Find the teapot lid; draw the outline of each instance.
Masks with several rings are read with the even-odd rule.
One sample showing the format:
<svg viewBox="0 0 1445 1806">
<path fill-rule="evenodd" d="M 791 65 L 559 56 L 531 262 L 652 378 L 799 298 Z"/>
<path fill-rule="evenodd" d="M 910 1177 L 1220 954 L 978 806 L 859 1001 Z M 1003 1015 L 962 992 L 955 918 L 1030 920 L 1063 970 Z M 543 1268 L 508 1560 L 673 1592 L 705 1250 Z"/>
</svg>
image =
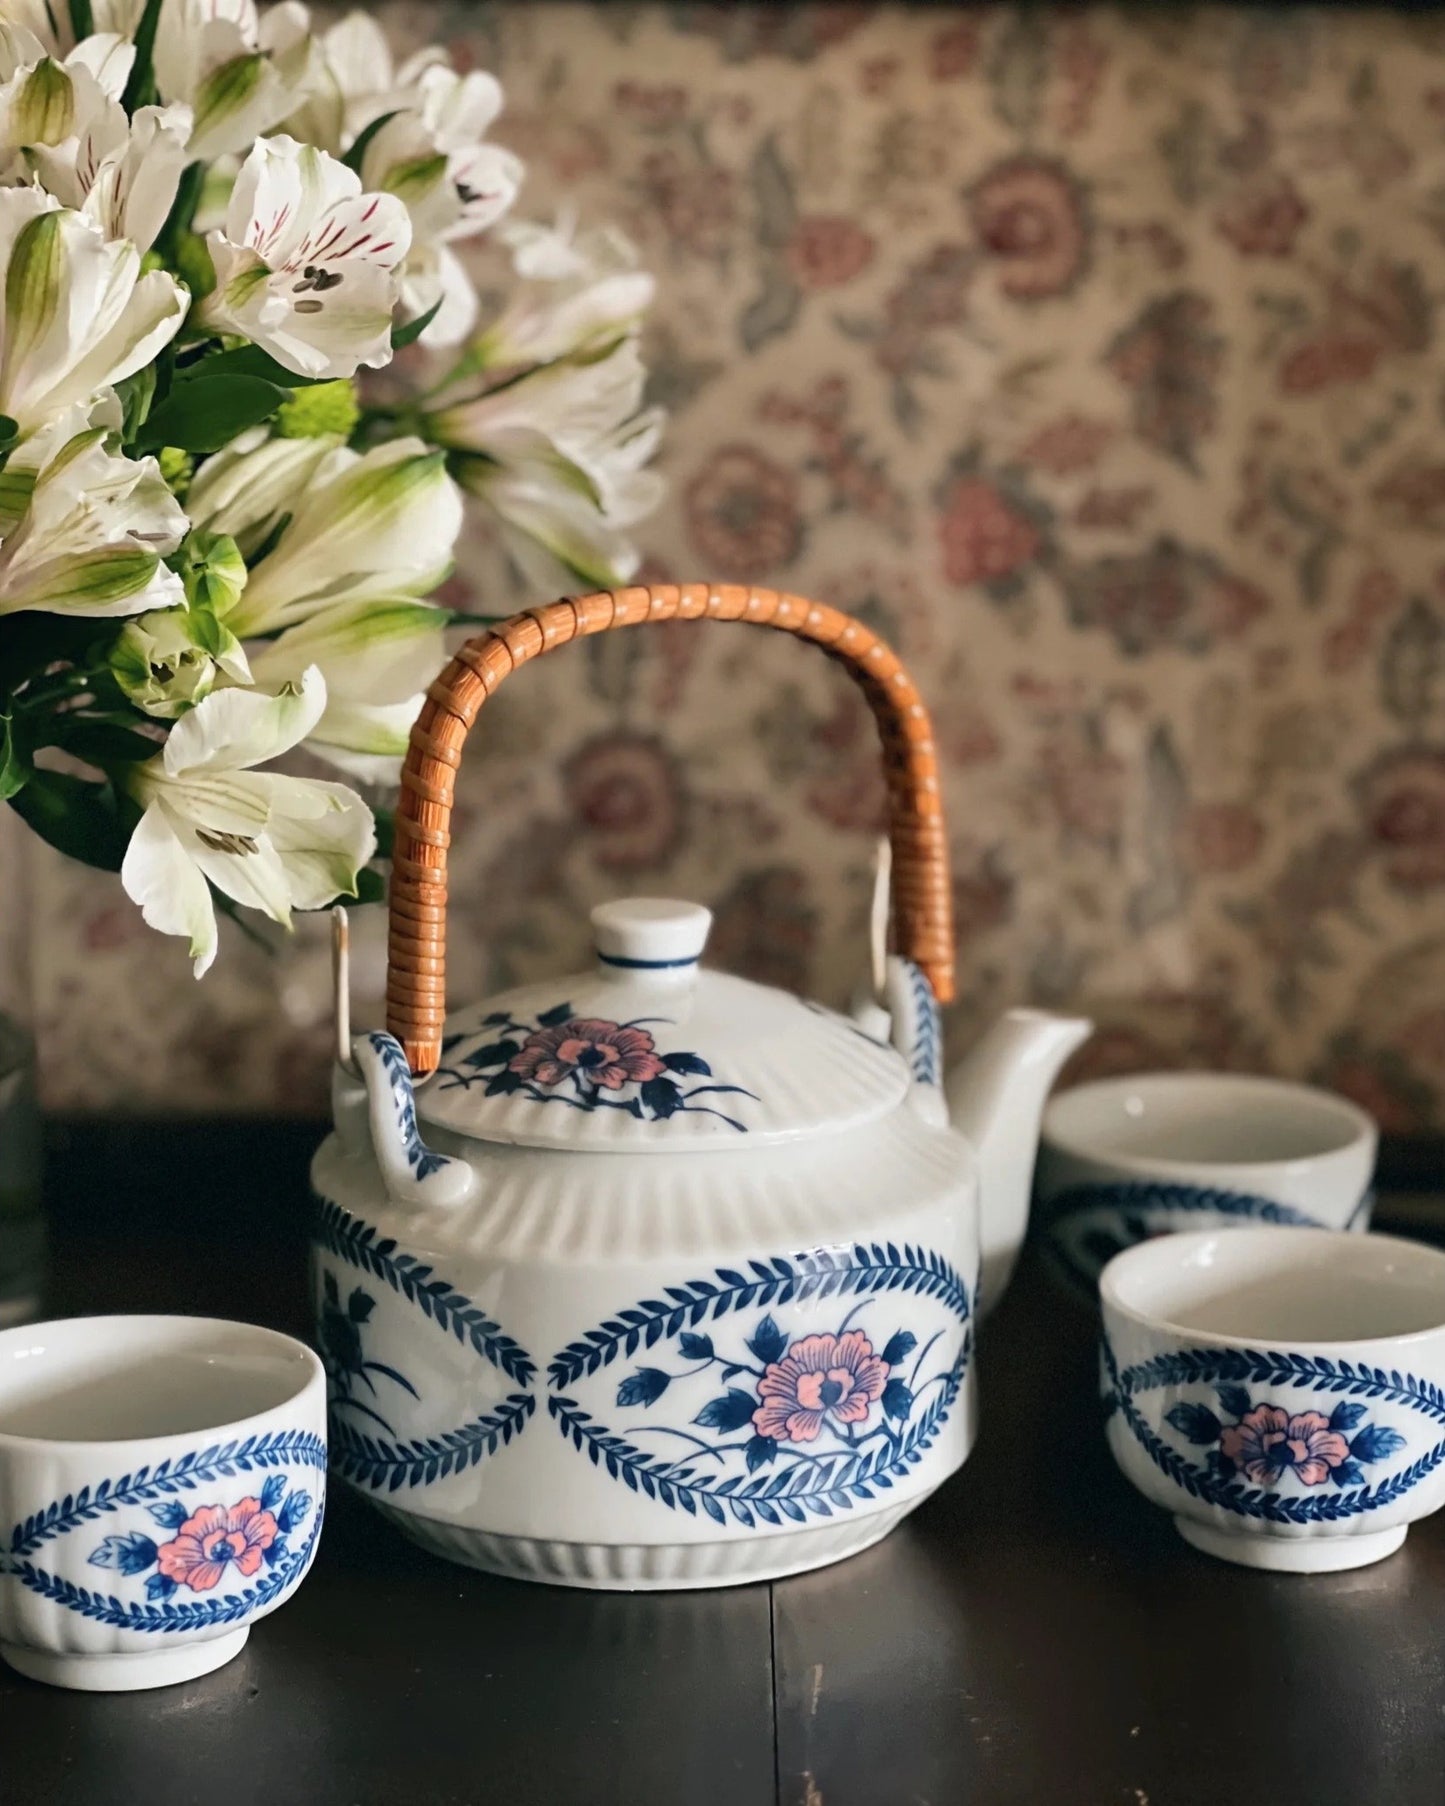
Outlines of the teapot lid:
<svg viewBox="0 0 1445 1806">
<path fill-rule="evenodd" d="M 712 914 L 699 904 L 666 899 L 629 899 L 603 904 L 591 912 L 597 960 L 592 971 L 518 988 L 449 1017 L 438 1070 L 416 1093 L 421 1118 L 469 1137 L 510 1144 L 630 1152 L 667 1152 L 694 1145 L 723 1150 L 789 1141 L 857 1125 L 895 1109 L 909 1086 L 908 1068 L 898 1053 L 844 1016 L 781 991 L 700 966 Z"/>
</svg>

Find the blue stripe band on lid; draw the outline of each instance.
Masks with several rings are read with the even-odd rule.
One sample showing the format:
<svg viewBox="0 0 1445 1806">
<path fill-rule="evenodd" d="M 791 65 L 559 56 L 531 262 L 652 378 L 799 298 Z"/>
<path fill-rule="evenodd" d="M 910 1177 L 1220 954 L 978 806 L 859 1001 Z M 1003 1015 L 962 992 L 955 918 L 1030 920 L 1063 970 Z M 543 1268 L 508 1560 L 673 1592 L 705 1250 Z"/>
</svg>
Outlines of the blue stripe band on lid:
<svg viewBox="0 0 1445 1806">
<path fill-rule="evenodd" d="M 611 966 L 628 969 L 655 969 L 678 968 L 699 964 L 700 954 L 672 959 L 646 959 L 632 958 L 598 952 L 597 957 L 601 963 Z"/>
</svg>

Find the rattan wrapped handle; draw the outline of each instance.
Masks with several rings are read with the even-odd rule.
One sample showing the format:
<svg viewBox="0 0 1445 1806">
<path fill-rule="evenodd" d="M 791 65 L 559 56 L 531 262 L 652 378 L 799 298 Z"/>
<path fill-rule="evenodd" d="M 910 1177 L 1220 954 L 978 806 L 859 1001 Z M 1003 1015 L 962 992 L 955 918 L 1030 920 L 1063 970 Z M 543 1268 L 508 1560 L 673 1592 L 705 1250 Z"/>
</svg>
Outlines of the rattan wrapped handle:
<svg viewBox="0 0 1445 1806">
<path fill-rule="evenodd" d="M 432 685 L 411 734 L 396 821 L 390 899 L 387 1021 L 415 1074 L 425 1075 L 438 1065 L 445 1012 L 445 926 L 450 813 L 463 744 L 484 702 L 516 667 L 575 638 L 648 621 L 705 619 L 753 622 L 811 639 L 847 666 L 867 697 L 879 726 L 889 789 L 894 944 L 921 967 L 940 1002 L 952 1000 L 954 986 L 951 883 L 931 720 L 915 686 L 895 654 L 866 626 L 835 609 L 784 593 L 734 586 L 691 585 L 632 587 L 567 599 L 517 615 L 469 640 Z"/>
</svg>

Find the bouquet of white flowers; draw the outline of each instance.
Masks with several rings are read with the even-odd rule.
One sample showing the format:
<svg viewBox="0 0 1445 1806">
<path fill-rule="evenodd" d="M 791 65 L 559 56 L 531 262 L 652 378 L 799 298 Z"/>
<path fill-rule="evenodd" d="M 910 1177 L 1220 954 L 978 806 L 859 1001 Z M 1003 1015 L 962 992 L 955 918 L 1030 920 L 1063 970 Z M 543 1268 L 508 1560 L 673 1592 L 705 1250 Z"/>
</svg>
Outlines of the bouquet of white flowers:
<svg viewBox="0 0 1445 1806">
<path fill-rule="evenodd" d="M 258 12 L 254 0 L 0 0 L 0 795 L 61 852 L 119 874 L 152 928 L 188 938 L 197 976 L 215 959 L 218 908 L 254 907 L 279 922 L 343 896 L 376 895 L 374 812 L 344 783 L 257 769 L 300 745 L 362 782 L 392 782 L 425 686 L 440 665 L 449 613 L 423 599 L 448 571 L 467 492 L 541 594 L 626 580 L 639 562 L 628 533 L 656 503 L 659 412 L 643 408 L 637 329 L 653 287 L 619 234 L 506 221 L 523 173 L 514 155 L 485 139 L 502 103 L 490 74 L 457 74 L 438 50 L 395 67 L 379 27 L 359 13 L 317 34 L 295 0 Z M 420 391 L 369 398 L 356 379 L 414 341 L 443 355 L 445 374 Z M 455 246 L 485 233 L 508 259 L 509 293 L 488 320 Z"/>
</svg>

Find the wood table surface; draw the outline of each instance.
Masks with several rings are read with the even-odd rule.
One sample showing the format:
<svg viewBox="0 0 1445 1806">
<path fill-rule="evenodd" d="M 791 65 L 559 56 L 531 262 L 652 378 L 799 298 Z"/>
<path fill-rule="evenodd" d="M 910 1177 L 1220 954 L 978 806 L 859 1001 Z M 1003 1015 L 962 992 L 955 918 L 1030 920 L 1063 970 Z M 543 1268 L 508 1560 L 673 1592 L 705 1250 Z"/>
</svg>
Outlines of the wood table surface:
<svg viewBox="0 0 1445 1806">
<path fill-rule="evenodd" d="M 493 1579 L 421 1554 L 337 1485 L 315 1569 L 294 1600 L 258 1627 L 235 1663 L 194 1683 L 142 1695 L 77 1695 L 30 1683 L 0 1666 L 0 1806 L 859 1806 L 1441 1806 L 1445 1799 L 1445 1514 L 1413 1529 L 1401 1554 L 1363 1571 L 1306 1578 L 1238 1570 L 1191 1551 L 1113 1470 L 1100 1430 L 1092 1321 L 1029 1262 L 981 1338 L 982 1430 L 968 1464 L 882 1545 L 834 1568 L 768 1586 L 663 1595 L 592 1594 Z M 305 1333 L 306 1158 L 319 1132 L 301 1124 L 65 1125 L 52 1134 L 54 1311 L 175 1310 L 242 1316 Z"/>
</svg>

